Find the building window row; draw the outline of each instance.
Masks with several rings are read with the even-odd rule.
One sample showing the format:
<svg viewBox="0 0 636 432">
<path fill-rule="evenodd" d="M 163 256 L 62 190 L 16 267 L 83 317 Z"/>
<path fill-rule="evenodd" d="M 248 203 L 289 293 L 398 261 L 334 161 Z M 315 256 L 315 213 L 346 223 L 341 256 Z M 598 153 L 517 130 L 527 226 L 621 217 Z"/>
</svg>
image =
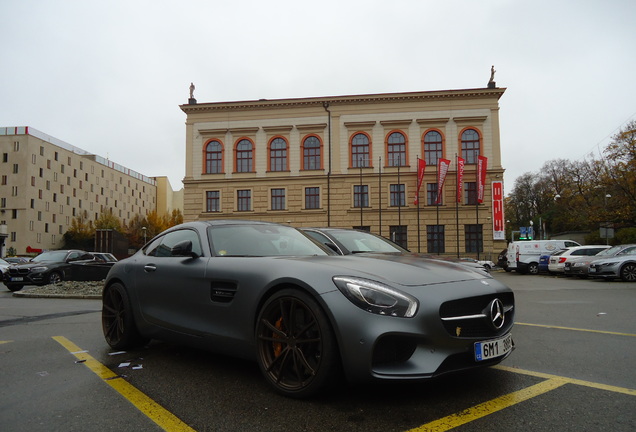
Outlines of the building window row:
<svg viewBox="0 0 636 432">
<path fill-rule="evenodd" d="M 366 132 L 355 132 L 351 137 L 349 146 L 350 154 L 350 168 L 367 168 L 372 166 L 371 139 Z M 401 131 L 392 131 L 386 137 L 386 166 L 391 167 L 406 166 L 408 158 L 407 150 L 408 144 L 407 135 Z M 301 170 L 319 170 L 323 168 L 322 157 L 322 141 L 317 135 L 308 135 L 301 140 Z M 289 171 L 289 144 L 286 138 L 278 136 L 272 138 L 268 144 L 268 171 L 275 172 Z M 444 137 L 442 132 L 438 130 L 428 130 L 423 136 L 422 143 L 423 157 L 429 166 L 435 166 L 444 155 L 445 149 Z M 249 173 L 254 172 L 254 142 L 248 138 L 240 138 L 236 142 L 234 150 L 234 173 Z M 213 139 L 204 144 L 204 174 L 219 174 L 224 172 L 224 146 L 221 140 Z M 481 151 L 481 136 L 478 130 L 473 128 L 466 128 L 460 134 L 460 140 L 461 156 L 467 164 L 476 164 Z"/>
</svg>

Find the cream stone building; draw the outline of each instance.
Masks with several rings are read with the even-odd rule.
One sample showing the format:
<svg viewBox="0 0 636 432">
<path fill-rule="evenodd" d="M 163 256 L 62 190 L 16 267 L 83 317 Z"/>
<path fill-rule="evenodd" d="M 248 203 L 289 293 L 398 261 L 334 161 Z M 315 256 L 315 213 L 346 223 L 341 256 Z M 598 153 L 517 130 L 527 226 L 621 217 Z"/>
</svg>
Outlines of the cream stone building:
<svg viewBox="0 0 636 432">
<path fill-rule="evenodd" d="M 174 194 L 166 177 L 150 178 L 102 157 L 90 153 L 29 127 L 0 127 L 0 153 L 2 157 L 0 164 L 0 226 L 4 232 L 0 234 L 6 237 L 2 257 L 10 250 L 19 255 L 35 254 L 43 250 L 58 249 L 63 245 L 63 235 L 71 226 L 72 220 L 79 215 L 93 222 L 104 209 L 111 212 L 125 224 L 137 214 L 144 216 L 154 210 L 161 214 L 183 205 L 180 193 Z"/>
<path fill-rule="evenodd" d="M 186 114 L 186 176 L 184 180 L 184 221 L 213 218 L 254 219 L 287 223 L 297 227 L 322 226 L 362 228 L 393 239 L 413 251 L 446 255 L 491 257 L 505 247 L 502 206 L 502 174 L 498 100 L 506 90 L 490 84 L 488 88 L 457 90 L 231 102 L 197 103 L 193 96 L 181 108 Z M 418 159 L 425 161 L 426 165 L 418 195 Z M 465 161 L 463 170 L 457 170 L 459 157 Z M 478 180 L 478 165 L 486 169 Z"/>
</svg>

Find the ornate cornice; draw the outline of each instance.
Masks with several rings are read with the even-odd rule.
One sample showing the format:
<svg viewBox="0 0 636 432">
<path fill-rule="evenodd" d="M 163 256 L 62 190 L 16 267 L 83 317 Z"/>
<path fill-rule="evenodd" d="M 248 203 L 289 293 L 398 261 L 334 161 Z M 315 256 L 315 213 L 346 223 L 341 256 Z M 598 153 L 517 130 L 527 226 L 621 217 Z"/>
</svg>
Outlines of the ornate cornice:
<svg viewBox="0 0 636 432">
<path fill-rule="evenodd" d="M 215 111 L 247 110 L 281 108 L 313 107 L 313 106 L 322 108 L 328 104 L 328 106 L 378 103 L 430 101 L 437 100 L 500 98 L 506 90 L 505 88 L 483 89 L 474 89 L 397 93 L 376 94 L 323 97 L 276 99 L 270 100 L 266 99 L 230 102 L 222 102 L 179 105 L 186 114 L 191 114 Z"/>
</svg>

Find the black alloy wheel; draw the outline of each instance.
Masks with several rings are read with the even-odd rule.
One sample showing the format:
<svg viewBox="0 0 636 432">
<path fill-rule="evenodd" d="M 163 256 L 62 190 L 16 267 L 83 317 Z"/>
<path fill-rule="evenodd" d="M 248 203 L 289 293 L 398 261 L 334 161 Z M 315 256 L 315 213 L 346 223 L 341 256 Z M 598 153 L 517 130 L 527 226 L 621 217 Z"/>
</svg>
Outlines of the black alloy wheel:
<svg viewBox="0 0 636 432">
<path fill-rule="evenodd" d="M 261 370 L 268 382 L 280 393 L 290 397 L 303 398 L 313 395 L 329 386 L 335 379 L 338 359 L 336 343 L 329 323 L 324 313 L 316 302 L 308 295 L 297 290 L 287 289 L 277 293 L 268 300 L 260 311 L 256 328 L 257 348 L 257 359 Z"/>
<path fill-rule="evenodd" d="M 61 274 L 58 272 L 51 272 L 49 275 L 48 279 L 48 283 L 51 284 L 56 284 L 62 282 L 63 278 Z"/>
<path fill-rule="evenodd" d="M 111 347 L 118 350 L 132 348 L 145 344 L 149 340 L 140 336 L 135 324 L 129 299 L 126 290 L 121 284 L 115 283 L 106 288 L 103 294 L 102 321 L 102 326 L 104 335 L 107 342 Z"/>
<path fill-rule="evenodd" d="M 629 264 L 624 265 L 620 272 L 621 279 L 626 282 L 636 282 L 636 264 L 632 263 L 627 263 Z"/>
</svg>

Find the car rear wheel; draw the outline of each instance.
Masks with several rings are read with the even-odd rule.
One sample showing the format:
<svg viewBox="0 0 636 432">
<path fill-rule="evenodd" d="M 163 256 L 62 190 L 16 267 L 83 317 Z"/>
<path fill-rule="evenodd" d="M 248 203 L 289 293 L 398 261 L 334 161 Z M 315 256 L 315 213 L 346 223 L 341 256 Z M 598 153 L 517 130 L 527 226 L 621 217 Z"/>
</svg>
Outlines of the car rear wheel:
<svg viewBox="0 0 636 432">
<path fill-rule="evenodd" d="M 287 289 L 277 293 L 267 300 L 260 312 L 256 327 L 257 349 L 257 359 L 261 370 L 268 382 L 280 393 L 290 397 L 301 398 L 310 396 L 327 387 L 336 376 L 337 362 L 337 348 L 330 324 L 321 308 L 308 294 L 292 289 Z"/>
<path fill-rule="evenodd" d="M 620 274 L 622 280 L 628 282 L 635 282 L 636 280 L 636 264 L 630 263 L 627 264 L 622 267 Z"/>
<path fill-rule="evenodd" d="M 149 340 L 140 335 L 136 326 L 127 293 L 125 289 L 121 284 L 115 283 L 106 288 L 103 294 L 102 323 L 103 333 L 108 344 L 113 348 L 118 350 L 132 348 L 145 344 Z"/>
<path fill-rule="evenodd" d="M 53 272 L 49 274 L 48 281 L 49 284 L 56 284 L 62 282 L 63 278 L 62 275 L 58 272 Z"/>
<path fill-rule="evenodd" d="M 530 263 L 528 267 L 528 273 L 532 275 L 537 275 L 539 272 L 539 268 L 538 263 L 533 263 Z"/>
</svg>

